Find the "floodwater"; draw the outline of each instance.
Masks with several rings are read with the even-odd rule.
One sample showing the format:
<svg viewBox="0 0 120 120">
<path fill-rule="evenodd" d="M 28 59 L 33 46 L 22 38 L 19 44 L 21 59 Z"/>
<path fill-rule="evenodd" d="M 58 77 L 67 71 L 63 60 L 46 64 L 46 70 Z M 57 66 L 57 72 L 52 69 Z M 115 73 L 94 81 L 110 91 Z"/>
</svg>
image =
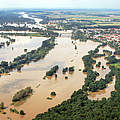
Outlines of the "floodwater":
<svg viewBox="0 0 120 120">
<path fill-rule="evenodd" d="M 39 23 L 43 20 L 39 18 L 37 18 L 34 16 L 30 17 L 29 15 L 24 12 L 19 12 L 21 13 L 17 13 L 21 15 L 21 17 L 26 18 L 33 19 L 35 22 L 35 24 L 29 24 L 27 23 L 23 24 L 25 23 L 20 24 L 14 23 L 7 23 L 6 26 L 10 26 L 19 27 L 24 27 L 26 24 L 26 27 L 33 28 L 31 27 L 38 28 L 42 29 L 40 28 L 45 29 L 45 26 Z M 0 27 L 2 26 L 4 25 L 0 25 Z"/>
<path fill-rule="evenodd" d="M 108 84 L 107 86 L 108 87 L 103 90 L 101 90 L 97 92 L 89 92 L 89 99 L 94 100 L 101 100 L 103 97 L 108 98 L 111 96 L 111 92 L 115 90 L 114 86 L 115 84 L 115 77 L 113 77 L 113 81 Z M 106 74 L 108 74 L 110 72 L 109 65 L 106 65 L 107 59 L 106 61 L 105 57 L 100 57 L 95 59 L 96 61 L 96 63 L 101 62 L 101 67 L 99 68 L 98 66 L 97 68 L 95 64 L 94 66 L 94 70 L 98 72 L 99 74 L 100 72 L 100 76 L 97 77 L 97 80 L 100 80 L 102 77 L 104 79 Z M 104 46 L 106 47 L 102 47 L 99 49 L 99 53 L 102 54 L 103 54 L 103 50 L 109 50 L 113 52 L 114 54 L 115 50 L 114 49 L 108 46 Z M 107 69 L 102 69 L 102 67 L 103 66 Z"/>
<path fill-rule="evenodd" d="M 11 44 L 7 47 L 6 45 L 5 48 L 0 48 L 0 61 L 9 61 L 7 62 L 11 61 L 18 56 L 19 56 L 25 53 L 24 50 L 25 49 L 29 50 L 28 51 L 28 52 L 37 48 L 41 46 L 43 41 L 49 38 L 41 37 L 34 37 L 30 38 L 29 36 L 10 36 L 10 38 L 12 38 L 16 40 L 15 42 Z M 6 42 L 7 40 L 8 39 L 0 38 L 0 42 Z"/>
<path fill-rule="evenodd" d="M 6 76 L 2 76 L 0 79 L 0 101 L 4 101 L 6 106 L 8 109 L 4 110 L 8 113 L 6 115 L 0 114 L 0 119 L 5 120 L 9 117 L 10 117 L 14 120 L 30 120 L 35 117 L 38 113 L 41 113 L 46 111 L 50 108 L 56 105 L 61 103 L 63 101 L 69 99 L 73 92 L 76 91 L 81 88 L 84 83 L 84 80 L 86 76 L 82 71 L 79 71 L 79 69 L 83 70 L 84 69 L 84 65 L 82 59 L 83 56 L 87 54 L 89 50 L 93 50 L 97 47 L 99 43 L 90 41 L 84 42 L 80 42 L 78 41 L 74 42 L 77 46 L 77 50 L 75 50 L 75 46 L 72 42 L 70 37 L 71 33 L 69 30 L 70 34 L 66 34 L 62 35 L 65 37 L 60 37 L 56 38 L 56 42 L 57 44 L 54 49 L 51 50 L 47 56 L 43 59 L 37 62 L 29 64 L 24 66 L 21 73 L 15 72 L 15 71 L 10 73 L 10 75 Z M 32 96 L 25 101 L 23 101 L 17 106 L 10 106 L 10 104 L 12 100 L 12 96 L 19 90 L 26 87 L 31 86 L 34 90 L 34 92 Z M 59 69 L 57 73 L 58 75 L 57 79 L 56 80 L 54 76 L 50 79 L 46 78 L 45 81 L 43 78 L 47 70 L 48 71 L 53 65 L 59 65 Z M 19 110 L 23 109 L 26 113 L 26 115 L 25 116 L 21 118 L 21 116 L 9 112 L 9 108 L 13 108 L 14 107 L 18 110 Z M 71 74 L 67 73 L 66 74 L 62 74 L 62 69 L 65 67 L 70 67 L 72 66 L 76 67 L 75 68 L 75 72 Z M 53 91 L 57 92 L 56 93 L 56 97 L 51 100 L 47 100 L 46 97 L 51 97 L 50 94 Z M 65 76 L 68 76 L 68 79 L 65 79 Z M 39 86 L 38 88 L 35 86 Z"/>
<path fill-rule="evenodd" d="M 10 38 L 12 38 L 16 40 L 15 42 L 11 44 L 7 47 L 7 46 L 4 48 L 0 48 L 0 62 L 2 61 L 6 61 L 10 62 L 11 61 L 18 56 L 22 55 L 23 53 L 24 55 L 24 49 L 27 49 L 28 52 L 37 48 L 41 46 L 43 41 L 49 38 L 41 37 L 34 37 L 30 38 L 29 36 L 10 36 Z M 28 15 L 23 12 L 19 14 L 23 15 L 22 16 L 22 17 L 27 18 L 34 19 L 36 23 L 34 24 L 25 24 L 30 28 L 34 27 L 37 28 L 35 27 L 41 28 L 45 28 L 38 22 L 42 21 L 42 19 L 29 17 Z M 35 32 L 23 31 L 0 31 L 0 33 L 33 33 Z M 4 42 L 8 41 L 7 39 L 3 38 L 0 37 L 0 42 Z M 18 24 L 12 23 L 14 24 L 9 24 L 7 25 L 16 26 L 14 27 L 18 26 Z M 21 26 L 23 26 L 23 24 L 19 25 Z"/>
<path fill-rule="evenodd" d="M 34 17 L 30 17 L 29 15 L 24 12 L 19 13 L 23 16 L 21 17 L 32 19 L 37 23 L 33 24 L 25 24 L 28 26 L 26 27 L 33 28 L 31 27 L 40 28 L 44 29 L 44 25 L 43 25 L 39 23 L 43 20 L 42 19 Z"/>
<path fill-rule="evenodd" d="M 91 41 L 84 42 L 74 41 L 74 45 L 70 37 L 71 35 L 71 31 L 61 31 L 61 37 L 57 37 L 56 40 L 57 46 L 48 53 L 44 59 L 40 60 L 37 62 L 33 62 L 28 65 L 24 65 L 21 72 L 17 72 L 15 71 L 10 73 L 10 75 L 2 76 L 1 75 L 0 82 L 0 101 L 4 102 L 7 109 L 3 110 L 8 113 L 4 116 L 1 112 L 0 115 L 0 120 L 8 120 L 7 117 L 13 118 L 11 119 L 14 120 L 32 120 L 37 114 L 42 113 L 48 111 L 48 109 L 55 106 L 59 104 L 63 101 L 69 99 L 73 92 L 78 90 L 81 89 L 83 84 L 84 84 L 84 80 L 86 76 L 82 71 L 84 69 L 84 65 L 82 59 L 83 56 L 88 54 L 89 49 L 90 50 L 94 50 L 99 44 L 99 43 Z M 22 37 L 18 36 L 14 39 L 17 41 L 9 46 L 10 47 L 0 49 L 0 61 L 3 60 L 11 61 L 15 57 L 24 53 L 24 49 L 28 49 L 28 51 L 35 49 L 41 46 L 43 40 L 47 38 L 33 37 L 31 40 L 30 37 Z M 18 91 L 28 86 L 32 87 L 34 91 L 33 95 L 24 101 L 17 103 L 17 105 L 13 106 L 10 105 L 12 101 L 12 96 Z M 110 92 L 114 90 L 115 78 L 113 78 L 113 82 L 109 83 L 107 88 L 101 91 L 94 93 L 89 93 L 89 99 L 100 99 L 104 97 L 108 98 L 109 96 L 110 98 Z M 104 65 L 106 69 L 102 71 L 102 68 L 96 68 L 94 65 L 94 70 L 98 71 L 101 75 L 96 79 L 104 78 L 106 74 L 110 71 L 108 66 L 104 63 L 108 62 L 103 58 L 105 57 L 101 57 L 96 59 L 97 62 L 101 61 L 102 65 Z M 44 81 L 43 76 L 44 78 L 45 74 L 50 68 L 54 66 L 55 65 L 59 65 L 59 69 L 57 73 L 58 76 L 56 80 L 55 76 L 51 77 L 53 78 L 46 78 Z M 72 66 L 76 67 L 75 68 L 75 72 L 71 74 L 67 73 L 66 74 L 62 74 L 62 69 L 65 67 L 70 67 Z M 21 109 L 25 111 L 26 115 L 25 116 L 21 116 L 14 113 L 10 113 L 9 109 L 12 108 L 16 108 L 19 112 Z M 47 100 L 46 97 L 51 97 L 50 94 L 53 91 L 57 92 L 56 93 L 56 97 L 55 97 L 51 100 Z M 104 49 L 115 51 L 114 50 L 108 46 L 99 49 L 101 54 Z M 34 19 L 36 22 L 35 26 L 42 26 L 39 24 L 40 20 L 35 18 Z M 29 16 L 24 13 L 22 13 L 23 17 L 28 18 Z M 75 50 L 75 43 L 77 47 L 77 50 Z M 69 79 L 65 79 L 65 76 L 69 77 L 67 78 Z M 14 48 L 12 51 L 12 47 Z M 78 70 L 81 69 L 81 71 Z"/>
<path fill-rule="evenodd" d="M 89 92 L 89 99 L 94 100 L 101 100 L 103 98 L 109 98 L 111 96 L 111 92 L 115 90 L 114 86 L 115 84 L 115 77 L 113 77 L 113 81 L 108 84 L 106 89 L 101 90 L 97 92 Z"/>
</svg>

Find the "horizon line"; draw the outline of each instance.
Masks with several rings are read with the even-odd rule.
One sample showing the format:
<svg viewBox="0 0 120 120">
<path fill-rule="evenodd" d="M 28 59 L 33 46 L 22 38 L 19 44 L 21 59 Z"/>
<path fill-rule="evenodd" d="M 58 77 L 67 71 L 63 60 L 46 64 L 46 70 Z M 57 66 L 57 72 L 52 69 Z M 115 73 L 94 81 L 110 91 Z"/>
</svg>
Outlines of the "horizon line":
<svg viewBox="0 0 120 120">
<path fill-rule="evenodd" d="M 47 9 L 45 10 L 50 9 L 57 10 L 58 9 L 71 10 L 120 10 L 120 9 L 116 8 L 34 8 L 30 7 L 32 8 L 0 8 L 0 10 L 17 10 L 30 9 L 35 9 L 33 10 L 38 9 L 38 10 L 41 9 Z"/>
</svg>

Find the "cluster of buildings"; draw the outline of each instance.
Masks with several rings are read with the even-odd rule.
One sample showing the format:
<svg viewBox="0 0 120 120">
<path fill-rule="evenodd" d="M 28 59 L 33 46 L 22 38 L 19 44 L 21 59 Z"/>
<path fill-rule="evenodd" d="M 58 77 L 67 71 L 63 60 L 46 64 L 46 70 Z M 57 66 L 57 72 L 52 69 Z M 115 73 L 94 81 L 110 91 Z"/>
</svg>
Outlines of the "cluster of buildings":
<svg viewBox="0 0 120 120">
<path fill-rule="evenodd" d="M 111 42 L 112 41 L 118 43 L 119 47 L 120 45 L 120 29 L 113 28 L 111 29 L 89 29 L 87 30 L 87 34 L 91 35 L 89 34 L 91 34 L 92 38 L 95 39 L 102 41 L 107 40 L 105 41 L 110 41 Z"/>
</svg>

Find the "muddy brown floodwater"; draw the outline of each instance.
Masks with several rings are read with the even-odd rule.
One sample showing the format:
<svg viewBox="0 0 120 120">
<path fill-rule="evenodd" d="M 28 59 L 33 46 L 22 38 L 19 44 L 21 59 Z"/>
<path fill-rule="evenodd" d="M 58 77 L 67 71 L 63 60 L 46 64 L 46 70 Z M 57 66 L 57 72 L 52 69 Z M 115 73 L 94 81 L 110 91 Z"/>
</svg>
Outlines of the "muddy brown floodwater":
<svg viewBox="0 0 120 120">
<path fill-rule="evenodd" d="M 115 84 L 115 77 L 113 77 L 113 81 L 108 84 L 107 83 L 107 88 L 106 88 L 103 90 L 101 90 L 97 92 L 89 92 L 89 99 L 94 100 L 101 100 L 103 97 L 108 98 L 111 96 L 111 92 L 115 90 L 114 86 Z M 98 68 L 98 66 L 97 68 L 95 64 L 94 66 L 94 70 L 98 72 L 100 75 L 101 76 L 97 77 L 97 80 L 100 80 L 102 77 L 104 80 L 106 73 L 107 75 L 110 71 L 109 67 L 110 66 L 106 65 L 107 59 L 106 61 L 105 57 L 100 57 L 94 60 L 96 60 L 96 63 L 101 62 L 101 66 L 103 66 L 107 69 L 102 69 L 102 67 Z M 102 47 L 100 48 L 99 51 L 100 54 L 103 54 L 103 50 L 109 50 L 113 52 L 113 54 L 115 50 L 107 45 L 108 46 Z"/>
<path fill-rule="evenodd" d="M 63 101 L 69 99 L 73 92 L 78 90 L 83 87 L 81 86 L 84 84 L 84 80 L 86 76 L 82 71 L 79 71 L 79 69 L 83 70 L 84 69 L 84 65 L 82 59 L 83 56 L 88 54 L 88 51 L 91 50 L 95 49 L 99 44 L 99 43 L 91 41 L 84 42 L 74 41 L 74 42 L 77 46 L 77 50 L 75 50 L 75 46 L 72 42 L 71 37 L 70 39 L 71 34 L 71 30 L 66 32 L 61 31 L 62 37 L 57 37 L 56 40 L 57 45 L 49 53 L 45 58 L 37 62 L 33 62 L 28 65 L 26 65 L 22 68 L 22 72 L 20 73 L 15 71 L 10 73 L 10 75 L 0 77 L 0 101 L 5 101 L 5 106 L 9 108 L 4 110 L 8 114 L 4 115 L 0 113 L 0 120 L 7 120 L 7 116 L 8 117 L 12 118 L 12 120 L 32 120 L 38 113 L 42 113 L 47 111 L 49 108 L 53 107 L 58 104 L 59 104 Z M 26 87 L 31 86 L 34 90 L 34 91 L 33 95 L 29 97 L 26 101 L 23 101 L 19 102 L 17 106 L 10 106 L 10 104 L 12 100 L 12 96 L 19 90 Z M 89 98 L 92 99 L 100 99 L 104 97 L 106 97 L 106 98 L 110 97 L 110 92 L 114 90 L 115 78 L 113 78 L 113 82 L 111 82 L 105 90 L 94 93 L 90 93 Z M 95 70 L 99 72 L 100 74 L 99 78 L 96 79 L 104 78 L 107 73 L 109 73 L 109 66 L 106 66 L 106 60 L 103 58 L 105 57 L 101 57 L 96 59 L 97 62 L 101 61 L 102 65 L 106 67 L 105 71 L 100 68 L 96 68 L 94 65 Z M 59 65 L 59 69 L 57 73 L 58 76 L 56 80 L 54 76 L 50 79 L 46 78 L 45 80 L 42 78 L 46 75 L 45 74 L 50 68 L 54 66 L 55 65 Z M 72 74 L 66 73 L 67 74 L 62 74 L 62 69 L 65 67 L 71 67 L 69 66 L 74 66 L 76 71 Z M 10 113 L 9 109 L 11 108 L 16 108 L 18 111 L 22 109 L 25 111 L 26 115 L 24 116 L 23 117 L 14 113 Z M 57 92 L 56 93 L 56 98 L 55 96 L 52 100 L 48 100 L 45 98 L 50 97 L 50 93 L 53 91 Z M 112 50 L 114 53 L 114 49 L 113 49 L 108 46 L 105 47 L 99 49 L 101 54 L 104 49 Z M 68 76 L 68 79 L 65 79 L 65 76 Z"/>
<path fill-rule="evenodd" d="M 15 71 L 10 73 L 10 75 L 6 76 L 2 76 L 0 79 L 0 101 L 4 101 L 6 106 L 8 109 L 4 111 L 8 113 L 6 115 L 0 114 L 0 120 L 6 120 L 8 116 L 9 117 L 10 117 L 14 120 L 30 120 L 35 117 L 38 113 L 41 113 L 47 111 L 49 107 L 50 108 L 56 105 L 61 103 L 62 101 L 67 100 L 71 96 L 73 92 L 81 88 L 84 83 L 84 78 L 87 76 L 81 72 L 83 71 L 79 71 L 79 68 L 83 70 L 84 66 L 82 59 L 83 56 L 87 54 L 89 50 L 93 50 L 97 47 L 99 43 L 90 41 L 85 42 L 81 42 L 77 41 L 76 43 L 77 47 L 77 50 L 75 50 L 75 46 L 73 45 L 70 37 L 71 33 L 72 32 L 68 31 L 69 34 L 64 36 L 65 37 L 60 37 L 56 38 L 56 42 L 57 44 L 54 49 L 52 49 L 49 53 L 44 59 L 39 61 L 35 63 L 32 63 L 28 65 L 25 65 L 21 73 L 15 72 Z M 34 92 L 32 96 L 25 101 L 24 101 L 18 104 L 22 104 L 19 106 L 10 106 L 10 104 L 12 100 L 12 96 L 19 90 L 26 87 L 31 86 L 34 90 Z M 44 80 L 43 78 L 47 70 L 48 71 L 53 65 L 59 65 L 60 69 L 58 71 L 58 77 L 56 80 L 54 76 L 50 79 L 46 79 Z M 23 109 L 26 113 L 26 115 L 25 116 L 21 118 L 21 116 L 9 112 L 9 108 L 13 108 L 15 107 L 18 111 L 19 110 Z M 62 72 L 63 67 L 69 67 L 71 66 L 75 66 L 75 71 L 73 74 L 69 74 L 63 75 Z M 55 91 L 57 95 L 56 96 L 56 97 L 51 100 L 48 100 L 45 98 L 50 97 L 50 92 Z M 66 81 L 65 76 L 69 76 L 67 80 Z M 39 85 L 39 84 L 41 85 L 37 88 L 35 87 Z"/>
</svg>

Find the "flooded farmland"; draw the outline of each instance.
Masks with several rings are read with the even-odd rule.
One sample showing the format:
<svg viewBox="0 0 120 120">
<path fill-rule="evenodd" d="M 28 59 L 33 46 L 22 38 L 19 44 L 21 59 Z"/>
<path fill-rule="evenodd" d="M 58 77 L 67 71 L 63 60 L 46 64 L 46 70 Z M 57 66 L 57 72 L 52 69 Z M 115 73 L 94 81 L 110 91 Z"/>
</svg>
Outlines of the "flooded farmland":
<svg viewBox="0 0 120 120">
<path fill-rule="evenodd" d="M 27 120 L 32 118 L 37 114 L 41 112 L 41 113 L 47 111 L 49 107 L 50 108 L 60 103 L 65 100 L 67 100 L 71 96 L 73 92 L 81 88 L 84 83 L 84 80 L 86 76 L 82 71 L 79 71 L 79 69 L 83 70 L 84 66 L 82 59 L 83 56 L 87 54 L 89 50 L 95 49 L 97 47 L 98 43 L 90 41 L 84 42 L 75 41 L 78 49 L 76 51 L 70 37 L 59 37 L 55 39 L 57 44 L 54 49 L 50 51 L 48 55 L 42 60 L 38 61 L 39 62 L 29 64 L 24 66 L 21 73 L 17 72 L 11 72 L 10 75 L 6 76 L 2 76 L 0 79 L 0 90 L 0 95 L 4 96 L 0 100 L 5 102 L 7 107 L 8 106 L 10 107 L 11 100 L 13 95 L 19 90 L 28 86 L 31 86 L 34 90 L 34 91 L 33 95 L 19 106 L 14 107 L 19 110 L 22 109 L 27 113 L 24 117 L 23 120 Z M 53 65 L 59 65 L 60 68 L 57 74 L 58 74 L 58 76 L 56 80 L 54 76 L 50 79 L 45 78 L 47 79 L 44 80 L 43 78 L 47 70 L 48 71 Z M 62 74 L 62 71 L 63 67 L 70 67 L 72 66 L 76 67 L 75 68 L 75 72 L 72 74 L 65 74 L 67 75 Z M 55 91 L 57 95 L 54 99 L 50 101 L 46 99 L 46 98 L 50 96 L 50 91 Z M 8 112 L 7 116 L 11 116 L 11 118 L 16 119 L 22 119 L 18 117 L 20 116 L 19 115 L 15 115 Z M 69 76 L 67 80 L 66 81 L 65 76 Z M 37 88 L 35 87 L 39 84 L 41 85 Z M 39 103 L 40 107 L 38 105 Z M 29 110 L 32 109 L 32 111 Z M 5 115 L 1 116 L 2 117 Z"/>
<path fill-rule="evenodd" d="M 82 71 L 84 68 L 84 64 L 82 60 L 82 57 L 88 54 L 88 51 L 93 50 L 101 43 L 94 42 L 89 40 L 87 42 L 83 42 L 75 41 L 71 40 L 71 35 L 72 31 L 55 31 L 62 35 L 58 37 L 57 37 L 55 41 L 56 44 L 54 48 L 47 54 L 45 58 L 38 61 L 27 64 L 22 68 L 21 72 L 14 71 L 9 74 L 10 75 L 4 75 L 0 77 L 0 101 L 4 101 L 5 105 L 8 109 L 3 110 L 8 113 L 6 114 L 8 115 L 2 115 L 1 113 L 0 119 L 6 120 L 8 116 L 9 117 L 16 120 L 32 120 L 32 118 L 34 118 L 36 114 L 41 113 L 48 111 L 48 109 L 55 106 L 59 104 L 65 100 L 69 99 L 73 92 L 78 90 L 81 89 L 84 84 L 84 79 L 85 81 L 86 75 Z M 16 42 L 5 48 L 1 48 L 0 51 L 0 61 L 6 60 L 7 61 L 11 61 L 16 57 L 25 53 L 23 49 L 27 49 L 29 53 L 29 51 L 36 49 L 41 46 L 43 41 L 47 39 L 48 38 L 42 37 L 31 37 L 33 38 L 22 36 L 12 36 L 12 38 L 16 39 Z M 12 98 L 13 95 L 18 91 L 28 86 L 32 87 L 34 91 L 32 95 L 27 99 L 19 102 L 13 106 L 11 106 Z M 108 85 L 106 89 L 96 92 L 90 92 L 88 97 L 92 100 L 102 99 L 104 97 L 109 98 L 111 93 L 114 89 L 115 82 L 115 78 L 113 78 L 113 81 L 109 84 Z M 94 70 L 98 72 L 99 72 L 100 76 L 96 79 L 104 78 L 106 74 L 110 72 L 109 66 L 106 65 L 106 61 L 104 57 L 102 57 L 95 59 L 98 62 L 96 63 L 100 62 L 107 69 L 98 68 L 94 65 Z M 57 78 L 54 76 L 50 78 L 43 79 L 43 78 L 48 70 L 55 65 L 59 65 L 59 69 L 57 72 Z M 26 115 L 21 117 L 21 116 L 10 112 L 8 108 L 15 108 L 20 111 L 21 109 L 25 111 Z M 69 73 L 63 74 L 62 71 L 64 67 L 72 67 L 70 66 L 75 66 L 75 71 L 71 74 Z M 114 49 L 110 48 L 109 46 L 105 46 L 105 47 L 100 48 L 100 53 L 102 54 L 104 49 L 106 50 L 110 50 L 114 52 Z M 57 92 L 56 93 L 56 97 L 52 98 L 52 100 L 49 100 L 46 98 L 51 97 L 50 94 L 53 91 Z M 68 79 L 64 79 L 67 75 Z M 75 44 L 77 47 L 77 49 L 75 49 Z M 40 20 L 36 23 L 39 24 Z M 2 39 L 3 42 L 6 39 Z M 25 16 L 23 17 L 29 17 L 27 16 L 23 15 Z"/>
</svg>

